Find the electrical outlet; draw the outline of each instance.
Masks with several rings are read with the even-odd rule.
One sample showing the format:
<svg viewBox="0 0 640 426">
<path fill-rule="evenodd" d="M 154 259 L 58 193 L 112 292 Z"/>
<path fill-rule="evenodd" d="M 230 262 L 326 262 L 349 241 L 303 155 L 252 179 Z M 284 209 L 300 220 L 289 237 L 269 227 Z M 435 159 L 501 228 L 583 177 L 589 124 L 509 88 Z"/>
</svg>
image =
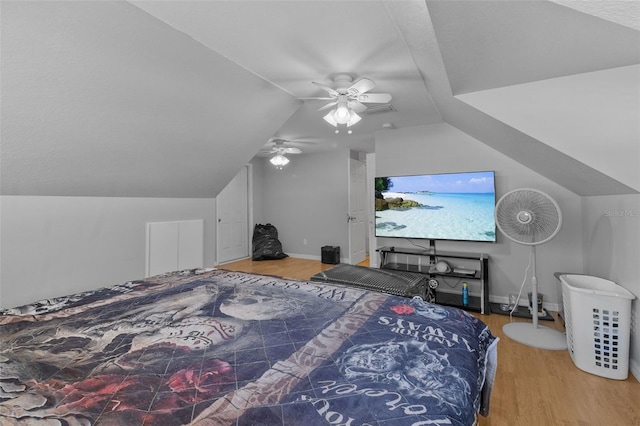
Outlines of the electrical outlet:
<svg viewBox="0 0 640 426">
<path fill-rule="evenodd" d="M 307 245 L 307 239 L 305 239 L 307 238 L 303 239 L 303 245 Z"/>
</svg>

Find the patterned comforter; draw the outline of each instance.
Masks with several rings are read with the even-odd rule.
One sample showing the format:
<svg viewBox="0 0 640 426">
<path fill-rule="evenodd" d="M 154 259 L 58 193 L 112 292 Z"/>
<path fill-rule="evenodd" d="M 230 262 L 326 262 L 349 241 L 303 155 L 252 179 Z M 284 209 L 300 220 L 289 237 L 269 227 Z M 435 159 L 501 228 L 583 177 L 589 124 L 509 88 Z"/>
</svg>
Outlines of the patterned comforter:
<svg viewBox="0 0 640 426">
<path fill-rule="evenodd" d="M 183 271 L 0 311 L 0 425 L 8 425 L 298 425 L 473 425 L 479 412 L 486 416 L 495 368 L 497 340 L 482 322 L 462 310 L 427 303 L 418 297 L 411 299 L 342 286 L 299 281 L 216 269 Z"/>
</svg>

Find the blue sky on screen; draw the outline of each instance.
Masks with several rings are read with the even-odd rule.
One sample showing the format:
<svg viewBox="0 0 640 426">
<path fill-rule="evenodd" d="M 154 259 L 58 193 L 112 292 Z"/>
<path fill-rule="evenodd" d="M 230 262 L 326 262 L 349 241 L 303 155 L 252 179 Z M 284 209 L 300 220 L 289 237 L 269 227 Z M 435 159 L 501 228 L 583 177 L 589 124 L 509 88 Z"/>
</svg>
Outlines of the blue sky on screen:
<svg viewBox="0 0 640 426">
<path fill-rule="evenodd" d="M 492 193 L 495 191 L 494 182 L 494 172 L 469 172 L 467 173 L 455 173 L 428 175 L 390 177 L 394 187 L 390 188 L 390 192 L 406 192 L 429 191 L 439 193 Z"/>
</svg>

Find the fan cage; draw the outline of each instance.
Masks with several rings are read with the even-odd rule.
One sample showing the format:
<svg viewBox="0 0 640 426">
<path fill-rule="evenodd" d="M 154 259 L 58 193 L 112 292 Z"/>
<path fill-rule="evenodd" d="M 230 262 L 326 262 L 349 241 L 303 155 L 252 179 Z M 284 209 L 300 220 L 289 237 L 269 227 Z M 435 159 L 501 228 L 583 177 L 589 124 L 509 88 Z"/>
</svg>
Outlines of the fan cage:
<svg viewBox="0 0 640 426">
<path fill-rule="evenodd" d="M 548 195 L 538 190 L 526 188 L 511 191 L 504 195 L 498 202 L 496 206 L 496 225 L 504 235 L 518 243 L 526 245 L 534 245 L 541 244 L 553 238 L 560 229 L 562 221 L 561 211 L 557 203 Z M 518 215 L 525 211 L 531 215 L 531 221 L 519 220 Z"/>
</svg>

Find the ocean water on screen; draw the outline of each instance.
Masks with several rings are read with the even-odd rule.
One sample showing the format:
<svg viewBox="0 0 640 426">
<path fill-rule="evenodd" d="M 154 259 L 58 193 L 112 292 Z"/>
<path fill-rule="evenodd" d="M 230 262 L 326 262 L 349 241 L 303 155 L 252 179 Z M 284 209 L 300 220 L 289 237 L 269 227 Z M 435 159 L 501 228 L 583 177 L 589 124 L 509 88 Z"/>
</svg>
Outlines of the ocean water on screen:
<svg viewBox="0 0 640 426">
<path fill-rule="evenodd" d="M 413 200 L 425 206 L 396 210 L 376 211 L 376 235 L 380 237 L 396 237 L 465 240 L 488 241 L 495 241 L 495 222 L 494 218 L 495 198 L 495 193 L 400 193 L 384 192 L 385 198 L 401 197 L 406 200 Z"/>
</svg>

